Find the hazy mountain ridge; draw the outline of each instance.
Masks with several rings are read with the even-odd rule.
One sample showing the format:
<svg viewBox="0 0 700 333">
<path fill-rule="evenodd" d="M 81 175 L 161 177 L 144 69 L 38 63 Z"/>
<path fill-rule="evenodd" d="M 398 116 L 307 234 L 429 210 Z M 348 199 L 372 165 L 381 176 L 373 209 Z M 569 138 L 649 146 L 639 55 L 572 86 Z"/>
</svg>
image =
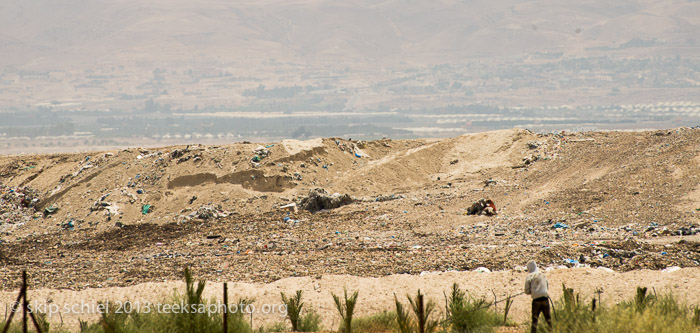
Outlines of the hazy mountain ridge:
<svg viewBox="0 0 700 333">
<path fill-rule="evenodd" d="M 233 62 L 250 57 L 282 61 L 361 62 L 394 62 L 441 63 L 455 61 L 461 58 L 532 52 L 559 52 L 579 54 L 595 47 L 617 47 L 631 41 L 646 41 L 660 53 L 672 54 L 679 47 L 698 47 L 695 32 L 700 31 L 700 2 L 674 1 L 661 4 L 650 1 L 629 1 L 565 4 L 554 1 L 509 2 L 494 4 L 484 1 L 442 1 L 438 3 L 403 1 L 332 3 L 317 1 L 278 2 L 274 1 L 231 3 L 210 0 L 193 3 L 181 1 L 157 1 L 146 3 L 135 1 L 115 1 L 105 2 L 73 1 L 58 3 L 47 1 L 25 2 L 12 0 L 0 7 L 0 58 L 5 59 L 1 65 L 40 67 L 107 63 L 170 62 L 206 61 Z"/>
</svg>

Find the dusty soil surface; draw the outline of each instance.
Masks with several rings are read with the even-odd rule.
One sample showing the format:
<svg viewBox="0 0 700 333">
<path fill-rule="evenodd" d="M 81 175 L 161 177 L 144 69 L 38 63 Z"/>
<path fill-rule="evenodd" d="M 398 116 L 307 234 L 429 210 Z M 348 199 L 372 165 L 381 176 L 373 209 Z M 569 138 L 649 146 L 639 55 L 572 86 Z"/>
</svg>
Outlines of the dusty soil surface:
<svg viewBox="0 0 700 333">
<path fill-rule="evenodd" d="M 522 276 L 515 273 L 532 257 L 544 267 L 602 266 L 619 272 L 700 266 L 699 213 L 700 130 L 687 128 L 649 132 L 601 132 L 537 135 L 521 129 L 481 133 L 440 140 L 384 140 L 363 142 L 335 139 L 292 141 L 265 145 L 238 143 L 227 146 L 184 146 L 72 154 L 0 156 L 0 232 L 0 278 L 6 291 L 18 289 L 20 270 L 29 270 L 33 288 L 97 291 L 146 283 L 179 280 L 184 267 L 194 267 L 197 277 L 214 282 L 276 283 L 290 277 L 307 277 L 310 281 L 337 274 L 365 277 L 399 276 L 415 280 L 409 289 L 421 287 L 421 272 L 470 271 L 480 267 L 511 272 L 513 288 L 520 288 Z M 349 205 L 313 213 L 279 207 L 299 202 L 314 188 L 352 196 L 356 200 Z M 465 215 L 467 208 L 479 198 L 492 198 L 499 214 L 495 216 Z M 644 271 L 650 283 L 666 278 L 660 271 Z M 596 283 L 611 283 L 617 275 L 601 275 L 595 270 Z M 678 280 L 678 288 L 697 287 L 696 280 Z"/>
</svg>

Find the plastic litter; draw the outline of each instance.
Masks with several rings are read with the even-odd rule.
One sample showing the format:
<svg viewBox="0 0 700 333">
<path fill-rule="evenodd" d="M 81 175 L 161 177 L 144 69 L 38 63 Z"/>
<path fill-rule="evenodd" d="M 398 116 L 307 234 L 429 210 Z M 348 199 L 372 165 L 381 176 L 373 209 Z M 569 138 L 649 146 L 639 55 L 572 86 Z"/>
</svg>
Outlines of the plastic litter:
<svg viewBox="0 0 700 333">
<path fill-rule="evenodd" d="M 151 206 L 150 204 L 144 204 L 142 207 L 142 214 L 144 214 L 144 215 L 150 212 Z"/>
<path fill-rule="evenodd" d="M 558 222 L 553 225 L 553 228 L 559 228 L 563 229 L 570 228 L 569 225 L 559 222 Z"/>
<path fill-rule="evenodd" d="M 298 213 L 298 208 L 296 203 L 292 203 L 282 206 L 280 206 L 279 209 L 284 210 L 285 210 L 296 213 L 297 211 Z"/>
<path fill-rule="evenodd" d="M 53 214 L 58 211 L 58 207 L 56 207 L 53 205 L 50 206 L 45 208 L 44 210 L 44 214 L 49 215 L 49 214 Z"/>
<path fill-rule="evenodd" d="M 596 269 L 609 273 L 614 273 L 614 270 L 611 269 L 606 267 L 600 266 Z"/>
<path fill-rule="evenodd" d="M 673 267 L 668 267 L 662 270 L 662 272 L 667 273 L 672 273 L 680 270 L 682 269 L 678 266 L 671 266 Z"/>
<path fill-rule="evenodd" d="M 491 272 L 490 269 L 489 269 L 485 267 L 479 267 L 477 268 L 476 269 L 472 271 L 474 272 L 483 273 L 489 273 Z"/>
</svg>

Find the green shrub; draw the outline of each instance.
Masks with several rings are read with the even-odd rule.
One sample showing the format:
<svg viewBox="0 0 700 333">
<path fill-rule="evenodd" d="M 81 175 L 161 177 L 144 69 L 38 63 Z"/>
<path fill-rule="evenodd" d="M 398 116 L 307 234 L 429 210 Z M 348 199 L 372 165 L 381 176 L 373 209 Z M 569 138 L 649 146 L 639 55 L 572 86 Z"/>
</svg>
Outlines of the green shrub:
<svg viewBox="0 0 700 333">
<path fill-rule="evenodd" d="M 299 324 L 301 317 L 301 312 L 303 308 L 304 304 L 301 300 L 302 298 L 302 290 L 297 290 L 294 296 L 290 297 L 287 297 L 284 292 L 281 292 L 281 296 L 282 302 L 286 305 L 287 311 L 287 318 L 290 320 L 293 332 L 299 332 Z"/>
<path fill-rule="evenodd" d="M 309 310 L 302 316 L 299 323 L 298 332 L 316 332 L 321 331 L 321 318 L 319 314 L 312 310 Z"/>
<path fill-rule="evenodd" d="M 447 314 L 446 328 L 450 331 L 455 332 L 487 332 L 492 331 L 494 327 L 502 325 L 502 321 L 500 315 L 493 311 L 487 301 L 481 298 L 473 298 L 467 297 L 465 292 L 460 289 L 458 284 L 455 283 L 447 300 L 446 310 Z"/>
<path fill-rule="evenodd" d="M 396 330 L 396 314 L 392 312 L 388 312 L 384 311 L 384 312 L 364 317 L 360 317 L 353 320 L 352 327 L 353 331 L 367 333 L 377 333 L 392 332 Z M 343 326 L 340 332 L 345 332 Z"/>
<path fill-rule="evenodd" d="M 39 312 L 33 312 L 38 325 L 42 332 L 47 333 L 58 333 L 69 332 L 68 330 L 58 329 L 50 330 L 50 325 L 46 318 L 46 314 Z M 8 332 L 13 333 L 18 333 L 22 332 L 22 312 L 21 307 L 18 307 L 18 312 L 15 313 L 12 321 L 8 330 Z M 28 332 L 36 332 L 35 327 L 31 319 L 28 314 L 27 320 L 28 320 L 27 324 Z M 0 321 L 0 331 L 5 328 L 6 321 Z"/>
<path fill-rule="evenodd" d="M 423 293 L 422 295 L 419 288 L 416 296 L 412 299 L 408 297 L 410 304 L 416 318 L 415 324 L 417 332 L 422 333 L 431 333 L 435 331 L 437 327 L 438 323 L 436 320 L 431 320 L 430 316 L 433 312 L 435 308 L 435 303 L 431 301 L 425 302 Z"/>
<path fill-rule="evenodd" d="M 396 314 L 397 330 L 398 328 L 399 333 L 411 333 L 412 323 L 409 312 L 405 310 L 403 305 L 398 299 L 394 293 L 395 298 Z"/>
<path fill-rule="evenodd" d="M 275 322 L 277 323 L 273 323 L 266 326 L 260 327 L 254 332 L 258 333 L 271 333 L 288 332 L 288 330 L 285 322 Z"/>
<path fill-rule="evenodd" d="M 341 303 L 341 299 L 336 295 L 332 294 L 333 299 L 337 309 L 341 317 L 342 322 L 341 331 L 347 333 L 353 333 L 352 320 L 354 311 L 357 301 L 358 296 L 358 292 L 356 291 L 351 295 L 353 296 L 348 297 L 347 289 L 344 289 L 344 299 Z"/>
<path fill-rule="evenodd" d="M 694 309 L 678 302 L 672 294 L 657 296 L 647 295 L 647 288 L 638 288 L 633 300 L 622 302 L 609 308 L 599 305 L 594 312 L 591 303 L 577 301 L 571 302 L 571 293 L 565 293 L 561 300 L 555 304 L 555 314 L 553 318 L 553 331 L 558 332 L 621 332 L 629 333 L 656 332 L 691 332 L 699 330 L 694 321 Z"/>
<path fill-rule="evenodd" d="M 110 308 L 102 314 L 98 324 L 89 325 L 81 321 L 81 332 L 88 333 L 131 333 L 144 332 L 165 333 L 184 332 L 219 333 L 223 331 L 223 310 L 212 313 L 208 311 L 200 311 L 209 309 L 209 304 L 218 304 L 213 301 L 205 301 L 202 297 L 205 281 L 199 281 L 196 286 L 189 269 L 185 269 L 185 275 L 186 288 L 184 294 L 174 294 L 172 298 L 164 303 L 185 307 L 188 311 L 175 310 L 167 312 L 158 311 L 154 308 L 150 308 L 150 311 L 134 312 L 127 313 L 119 311 L 116 304 L 110 302 Z M 228 331 L 234 333 L 248 333 L 253 332 L 245 317 L 245 313 L 236 309 L 235 313 L 228 313 Z M 235 303 L 244 307 L 252 303 L 252 300 L 242 299 Z"/>
<path fill-rule="evenodd" d="M 568 288 L 562 283 L 563 294 L 560 301 L 555 304 L 553 310 L 551 308 L 553 325 L 554 330 L 558 332 L 595 332 L 595 316 L 601 314 L 603 308 L 599 307 L 593 312 L 591 303 L 580 302 L 580 295 L 574 292 L 573 288 Z M 549 329 L 547 324 L 542 315 L 541 316 L 538 323 L 538 329 Z"/>
</svg>

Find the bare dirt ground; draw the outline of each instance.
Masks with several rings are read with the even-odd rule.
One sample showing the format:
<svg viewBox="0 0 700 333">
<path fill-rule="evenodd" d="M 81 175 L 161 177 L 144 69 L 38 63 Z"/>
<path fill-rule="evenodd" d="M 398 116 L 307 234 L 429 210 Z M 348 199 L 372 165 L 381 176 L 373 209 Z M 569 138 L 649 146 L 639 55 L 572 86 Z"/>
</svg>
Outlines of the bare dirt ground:
<svg viewBox="0 0 700 333">
<path fill-rule="evenodd" d="M 6 302 L 19 285 L 19 270 L 28 269 L 34 295 L 69 301 L 80 297 L 105 298 L 168 294 L 179 281 L 184 267 L 193 267 L 196 277 L 213 282 L 236 281 L 236 293 L 278 302 L 278 290 L 309 289 L 310 301 L 323 307 L 324 321 L 332 324 L 329 291 L 340 292 L 343 285 L 359 290 L 363 298 L 379 292 L 376 310 L 389 309 L 393 291 L 400 295 L 420 288 L 439 301 L 452 282 L 458 282 L 477 295 L 490 295 L 493 288 L 499 297 L 522 288 L 522 266 L 533 257 L 545 268 L 587 266 L 591 268 L 559 269 L 549 272 L 555 298 L 563 281 L 589 296 L 598 285 L 605 289 L 604 300 L 615 301 L 632 294 L 637 284 L 677 292 L 692 301 L 700 259 L 698 236 L 700 130 L 681 128 L 654 132 L 598 132 L 538 135 L 522 130 L 495 131 L 439 140 L 383 140 L 366 142 L 332 139 L 264 145 L 241 143 L 224 146 L 184 146 L 70 154 L 12 156 L 0 157 L 1 209 L 0 277 Z M 355 197 L 350 205 L 318 212 L 280 210 L 280 206 L 299 201 L 314 187 Z M 466 209 L 479 198 L 490 198 L 497 204 L 498 216 L 465 216 Z M 516 300 L 514 316 L 524 322 L 525 298 Z M 258 147 L 270 151 L 257 162 L 252 160 Z M 659 271 L 672 266 L 688 267 L 670 274 Z M 497 273 L 469 273 L 482 266 Z"/>
</svg>

